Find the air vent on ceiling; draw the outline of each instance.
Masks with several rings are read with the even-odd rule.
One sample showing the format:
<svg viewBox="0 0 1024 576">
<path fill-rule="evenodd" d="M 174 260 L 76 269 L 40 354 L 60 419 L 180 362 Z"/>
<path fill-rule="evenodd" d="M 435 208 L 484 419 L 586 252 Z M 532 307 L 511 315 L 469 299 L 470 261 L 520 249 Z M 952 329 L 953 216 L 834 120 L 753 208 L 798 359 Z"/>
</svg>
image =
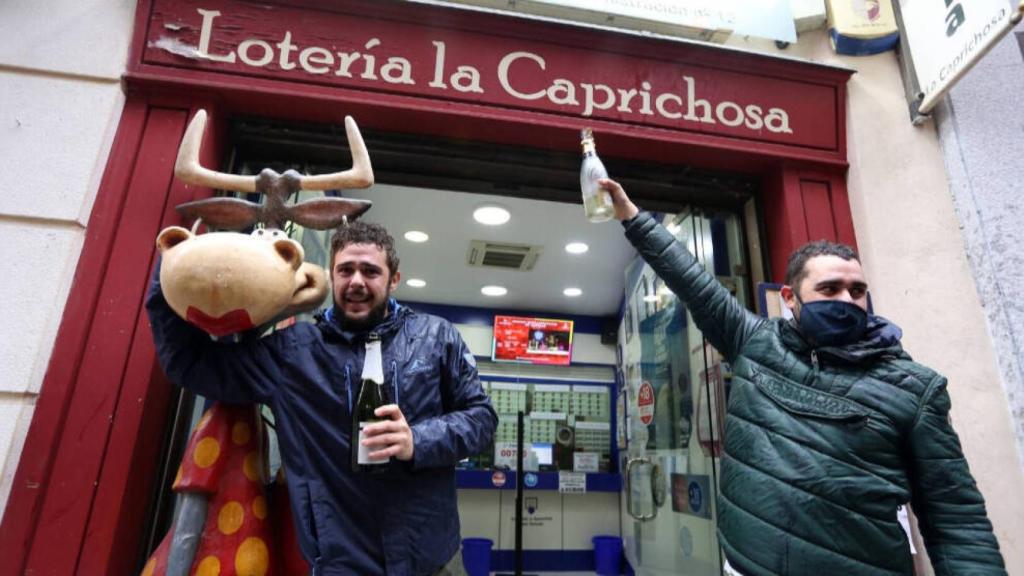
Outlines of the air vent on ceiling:
<svg viewBox="0 0 1024 576">
<path fill-rule="evenodd" d="M 532 270 L 542 250 L 542 246 L 493 242 L 480 240 L 471 240 L 467 256 L 468 264 L 473 267 L 486 266 L 525 271 Z"/>
</svg>

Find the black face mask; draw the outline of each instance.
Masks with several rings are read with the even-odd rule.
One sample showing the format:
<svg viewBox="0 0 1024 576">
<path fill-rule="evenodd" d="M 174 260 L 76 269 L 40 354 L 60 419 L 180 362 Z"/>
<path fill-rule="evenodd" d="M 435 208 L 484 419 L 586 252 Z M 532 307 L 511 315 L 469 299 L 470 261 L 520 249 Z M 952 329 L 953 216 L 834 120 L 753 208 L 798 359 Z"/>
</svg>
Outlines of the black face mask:
<svg viewBox="0 0 1024 576">
<path fill-rule="evenodd" d="M 796 297 L 801 306 L 799 324 L 802 333 L 816 346 L 843 346 L 858 342 L 866 331 L 868 318 L 867 313 L 857 305 L 848 302 L 836 300 L 818 300 L 806 303 Z"/>
</svg>

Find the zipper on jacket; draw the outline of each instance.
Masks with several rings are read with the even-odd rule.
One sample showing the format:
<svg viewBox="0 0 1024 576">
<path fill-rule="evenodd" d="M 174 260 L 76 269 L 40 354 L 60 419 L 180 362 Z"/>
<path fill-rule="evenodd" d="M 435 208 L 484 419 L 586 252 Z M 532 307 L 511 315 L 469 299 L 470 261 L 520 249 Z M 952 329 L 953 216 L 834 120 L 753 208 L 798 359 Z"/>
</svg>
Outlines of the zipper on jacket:
<svg viewBox="0 0 1024 576">
<path fill-rule="evenodd" d="M 817 350 L 811 350 L 812 376 L 812 382 L 818 380 L 819 370 L 820 366 L 818 357 Z"/>
<path fill-rule="evenodd" d="M 400 388 L 399 375 L 397 368 L 397 361 L 392 359 L 392 366 L 393 384 L 394 394 L 393 396 L 395 405 L 400 406 L 400 399 L 399 392 Z"/>
<path fill-rule="evenodd" d="M 352 416 L 353 406 L 351 379 L 349 374 L 350 370 L 350 366 L 347 362 L 344 369 L 345 375 L 345 384 L 348 401 L 347 407 L 350 417 Z"/>
</svg>

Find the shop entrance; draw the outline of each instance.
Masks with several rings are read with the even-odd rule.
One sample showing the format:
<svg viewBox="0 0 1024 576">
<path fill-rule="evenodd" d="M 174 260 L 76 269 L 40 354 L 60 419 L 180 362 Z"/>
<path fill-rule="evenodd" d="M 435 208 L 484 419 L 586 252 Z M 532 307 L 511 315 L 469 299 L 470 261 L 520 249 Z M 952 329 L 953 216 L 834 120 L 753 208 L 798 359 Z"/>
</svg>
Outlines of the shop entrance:
<svg viewBox="0 0 1024 576">
<path fill-rule="evenodd" d="M 537 478 L 527 519 L 532 523 L 524 536 L 528 570 L 569 569 L 590 563 L 591 536 L 606 533 L 624 539 L 627 559 L 634 568 L 652 574 L 719 574 L 720 567 L 713 508 L 721 418 L 729 371 L 692 325 L 677 300 L 636 256 L 616 222 L 588 224 L 579 203 L 579 154 L 363 129 L 377 179 L 373 189 L 326 192 L 373 200 L 374 207 L 364 218 L 385 225 L 397 240 L 404 280 L 395 294 L 399 301 L 455 321 L 478 359 L 481 376 L 502 418 L 494 451 L 465 463 L 460 475 L 460 508 L 464 537 L 488 537 L 495 542 L 497 569 L 511 568 L 514 483 L 497 486 L 493 472 L 511 463 L 501 452 L 515 439 L 515 408 L 527 411 L 525 433 Z M 754 283 L 763 280 L 755 182 L 740 175 L 679 165 L 644 163 L 604 156 L 609 172 L 623 183 L 638 205 L 662 215 L 664 224 L 749 306 Z M 229 123 L 225 171 L 248 174 L 267 168 L 322 174 L 345 169 L 350 156 L 342 127 L 241 119 Z M 492 358 L 495 314 L 574 320 L 576 342 L 569 366 L 494 362 Z M 203 401 L 183 394 L 163 467 L 166 471 L 149 531 L 152 547 L 159 543 L 171 518 L 174 497 L 166 490 Z M 308 260 L 329 268 L 329 233 L 293 227 L 286 231 L 303 245 Z M 502 226 L 487 226 L 472 220 L 474 208 L 492 204 L 507 209 L 512 218 Z M 588 494 L 559 493 L 560 472 L 572 472 L 584 469 Z M 596 453 L 591 463 L 578 463 L 566 451 L 565 434 L 572 434 L 572 451 Z M 503 297 L 485 296 L 480 289 L 489 284 L 508 289 Z M 587 253 L 575 255 L 565 251 L 570 242 L 587 244 Z M 427 233 L 425 244 L 404 239 L 409 230 Z M 272 446 L 269 460 L 272 476 L 281 460 Z M 568 288 L 579 288 L 580 296 L 566 296 Z M 595 397 L 599 405 L 582 407 Z M 408 285 L 415 278 L 426 286 Z"/>
</svg>

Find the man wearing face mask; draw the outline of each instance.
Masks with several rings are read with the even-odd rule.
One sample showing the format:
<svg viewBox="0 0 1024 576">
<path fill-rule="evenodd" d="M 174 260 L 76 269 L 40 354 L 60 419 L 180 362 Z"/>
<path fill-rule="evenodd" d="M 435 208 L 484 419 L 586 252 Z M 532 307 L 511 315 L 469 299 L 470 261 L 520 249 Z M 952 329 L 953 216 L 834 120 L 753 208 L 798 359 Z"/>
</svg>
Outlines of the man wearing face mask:
<svg viewBox="0 0 1024 576">
<path fill-rule="evenodd" d="M 262 403 L 272 408 L 301 549 L 316 576 L 463 576 L 454 464 L 489 447 L 498 419 L 480 383 L 474 358 L 451 322 L 404 307 L 390 296 L 400 281 L 399 262 L 393 239 L 382 226 L 358 221 L 340 228 L 332 238 L 330 271 L 334 304 L 313 323 L 300 322 L 262 338 L 251 333 L 236 343 L 213 342 L 207 335 L 178 317 L 167 305 L 156 276 L 146 303 L 160 362 L 169 379 L 206 397 L 228 403 Z M 372 474 L 355 470 L 351 464 L 353 406 L 359 395 L 366 343 L 371 333 L 379 336 L 386 396 L 391 403 L 375 409 L 380 421 L 363 429 L 370 460 L 384 461 L 385 472 Z"/>
<path fill-rule="evenodd" d="M 885 319 L 867 313 L 867 285 L 857 254 L 849 247 L 822 241 L 806 245 L 790 256 L 782 296 L 795 319 L 764 319 L 749 312 L 650 215 L 639 211 L 616 182 L 602 179 L 602 186 L 611 193 L 617 218 L 624 223 L 626 237 L 689 310 L 696 325 L 732 365 L 734 373 L 728 402 L 717 512 L 719 541 L 732 569 L 743 575 L 913 575 L 913 564 L 905 534 L 897 520 L 897 507 L 910 501 L 937 576 L 1007 574 L 980 495 L 948 417 L 950 406 L 945 377 L 913 361 L 900 345 L 901 329 Z"/>
</svg>

